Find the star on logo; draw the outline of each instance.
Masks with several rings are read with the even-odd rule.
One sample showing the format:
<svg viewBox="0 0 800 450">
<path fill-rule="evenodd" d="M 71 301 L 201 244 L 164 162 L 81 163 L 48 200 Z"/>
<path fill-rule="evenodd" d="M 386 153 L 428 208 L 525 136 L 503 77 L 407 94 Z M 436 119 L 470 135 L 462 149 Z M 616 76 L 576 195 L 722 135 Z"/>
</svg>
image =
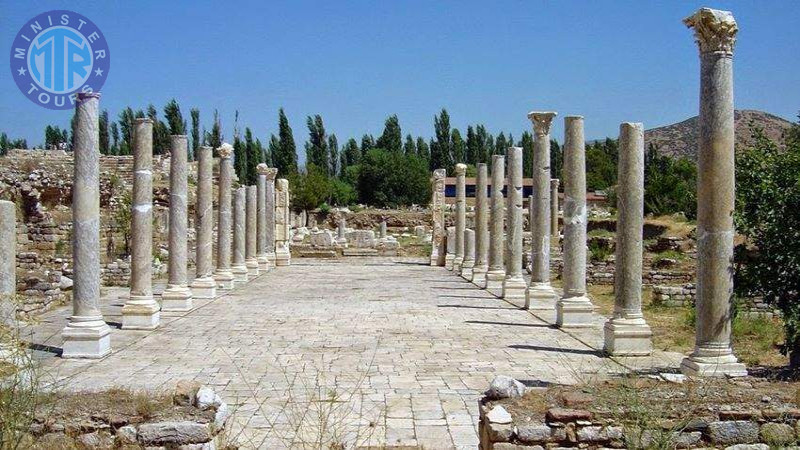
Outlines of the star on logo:
<svg viewBox="0 0 800 450">
<path fill-rule="evenodd" d="M 22 67 L 21 66 L 18 70 L 18 74 L 21 76 L 25 75 L 27 71 Z"/>
<path fill-rule="evenodd" d="M 103 72 L 100 68 L 97 68 L 95 71 L 96 76 L 102 76 Z"/>
</svg>

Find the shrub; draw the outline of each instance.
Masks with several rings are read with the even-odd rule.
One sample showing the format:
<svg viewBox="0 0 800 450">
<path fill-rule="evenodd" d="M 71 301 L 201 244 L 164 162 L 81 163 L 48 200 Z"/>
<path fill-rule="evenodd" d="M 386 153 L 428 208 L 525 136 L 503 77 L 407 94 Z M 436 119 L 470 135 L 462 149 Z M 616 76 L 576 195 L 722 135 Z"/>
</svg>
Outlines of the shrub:
<svg viewBox="0 0 800 450">
<path fill-rule="evenodd" d="M 428 202 L 431 195 L 430 176 L 426 162 L 415 155 L 407 155 L 397 152 L 390 152 L 380 149 L 372 149 L 362 158 L 359 171 L 357 187 L 360 202 L 374 206 L 385 207 L 407 206 L 413 204 L 424 204 Z"/>
</svg>

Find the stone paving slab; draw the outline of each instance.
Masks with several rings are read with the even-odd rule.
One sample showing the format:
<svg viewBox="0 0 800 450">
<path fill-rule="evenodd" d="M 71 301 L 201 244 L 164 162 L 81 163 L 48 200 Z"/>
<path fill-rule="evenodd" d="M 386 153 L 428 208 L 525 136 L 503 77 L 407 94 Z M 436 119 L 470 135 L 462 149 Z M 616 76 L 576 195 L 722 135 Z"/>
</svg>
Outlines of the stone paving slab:
<svg viewBox="0 0 800 450">
<path fill-rule="evenodd" d="M 195 309 L 186 313 L 163 313 L 162 326 L 154 331 L 125 331 L 113 326 L 111 355 L 96 361 L 65 360 L 56 356 L 61 343 L 60 332 L 71 309 L 65 307 L 45 315 L 39 323 L 28 326 L 23 333 L 38 346 L 37 356 L 58 387 L 70 390 L 96 390 L 116 386 L 147 390 L 171 389 L 179 379 L 192 379 L 213 386 L 234 409 L 234 433 L 244 447 L 275 448 L 288 446 L 286 437 L 299 421 L 321 416 L 336 424 L 339 441 L 362 445 L 421 446 L 428 448 L 477 448 L 477 401 L 495 374 L 513 376 L 531 386 L 546 386 L 553 383 L 580 383 L 592 377 L 627 372 L 626 366 L 601 356 L 603 318 L 598 316 L 597 328 L 566 333 L 553 327 L 554 312 L 544 311 L 527 312 L 482 290 L 445 269 L 427 266 L 422 259 L 361 258 L 341 260 L 304 259 L 264 274 L 229 293 L 212 300 L 195 300 Z M 119 323 L 124 288 L 108 289 L 101 303 L 108 322 Z M 637 367 L 657 365 L 673 368 L 680 355 L 660 354 L 639 361 Z M 316 429 L 306 426 L 305 439 L 313 440 Z"/>
</svg>

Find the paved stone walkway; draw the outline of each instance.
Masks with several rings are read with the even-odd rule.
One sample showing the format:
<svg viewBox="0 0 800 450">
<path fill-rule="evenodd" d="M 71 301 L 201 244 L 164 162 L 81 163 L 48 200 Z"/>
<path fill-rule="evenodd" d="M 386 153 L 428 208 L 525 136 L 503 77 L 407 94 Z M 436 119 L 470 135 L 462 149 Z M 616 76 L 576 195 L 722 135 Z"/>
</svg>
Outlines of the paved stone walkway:
<svg viewBox="0 0 800 450">
<path fill-rule="evenodd" d="M 601 341 L 600 316 L 597 328 L 569 334 L 554 328 L 552 311 L 526 312 L 477 288 L 443 268 L 430 268 L 419 259 L 355 258 L 346 260 L 294 260 L 292 266 L 274 270 L 215 300 L 195 300 L 195 309 L 187 313 L 164 313 L 160 329 L 151 332 L 119 330 L 122 289 L 109 289 L 103 299 L 104 315 L 114 327 L 112 338 L 113 354 L 99 361 L 64 360 L 56 356 L 61 343 L 59 334 L 71 309 L 57 309 L 26 330 L 46 370 L 59 387 L 71 390 L 96 390 L 118 385 L 135 389 L 171 389 L 180 379 L 193 379 L 215 387 L 234 410 L 234 434 L 245 448 L 276 448 L 288 446 L 292 428 L 303 421 L 303 439 L 312 440 L 318 435 L 333 435 L 332 439 L 353 444 L 422 446 L 426 448 L 477 448 L 477 400 L 495 375 L 506 373 L 532 386 L 586 381 L 593 376 L 624 372 L 626 363 L 602 358 L 597 350 Z M 653 358 L 635 360 L 638 366 L 675 365 L 680 356 L 660 354 Z"/>
</svg>

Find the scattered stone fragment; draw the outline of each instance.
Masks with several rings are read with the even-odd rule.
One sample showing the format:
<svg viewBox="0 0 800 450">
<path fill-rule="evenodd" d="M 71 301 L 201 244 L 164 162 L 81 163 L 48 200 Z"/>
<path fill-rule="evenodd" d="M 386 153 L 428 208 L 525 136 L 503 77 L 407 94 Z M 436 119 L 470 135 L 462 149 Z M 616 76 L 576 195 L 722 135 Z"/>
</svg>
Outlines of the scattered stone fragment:
<svg viewBox="0 0 800 450">
<path fill-rule="evenodd" d="M 161 422 L 144 424 L 139 427 L 137 437 L 140 444 L 151 445 L 174 444 L 187 444 L 208 442 L 212 437 L 208 426 L 203 424 L 189 421 L 182 421 L 178 422 Z"/>
<path fill-rule="evenodd" d="M 503 406 L 498 405 L 492 408 L 489 412 L 486 417 L 490 423 L 503 424 L 508 424 L 512 422 L 512 418 L 510 414 Z"/>
<path fill-rule="evenodd" d="M 131 425 L 128 425 L 118 428 L 116 432 L 116 437 L 117 441 L 121 444 L 136 444 L 137 440 L 137 431 L 135 427 Z"/>
<path fill-rule="evenodd" d="M 760 432 L 762 441 L 774 446 L 777 445 L 784 446 L 795 442 L 795 431 L 790 425 L 781 423 L 766 423 L 761 426 Z"/>
<path fill-rule="evenodd" d="M 484 394 L 490 399 L 518 398 L 523 396 L 526 391 L 526 386 L 520 382 L 511 377 L 503 375 L 498 375 L 493 380 L 488 391 Z"/>
<path fill-rule="evenodd" d="M 592 413 L 586 410 L 562 408 L 550 408 L 545 415 L 548 422 L 573 422 L 579 420 L 592 420 Z"/>
<path fill-rule="evenodd" d="M 757 423 L 739 420 L 740 421 L 721 421 L 709 423 L 707 432 L 708 436 L 712 443 L 717 444 L 739 444 L 754 443 L 758 441 L 759 433 L 759 427 Z"/>
</svg>

